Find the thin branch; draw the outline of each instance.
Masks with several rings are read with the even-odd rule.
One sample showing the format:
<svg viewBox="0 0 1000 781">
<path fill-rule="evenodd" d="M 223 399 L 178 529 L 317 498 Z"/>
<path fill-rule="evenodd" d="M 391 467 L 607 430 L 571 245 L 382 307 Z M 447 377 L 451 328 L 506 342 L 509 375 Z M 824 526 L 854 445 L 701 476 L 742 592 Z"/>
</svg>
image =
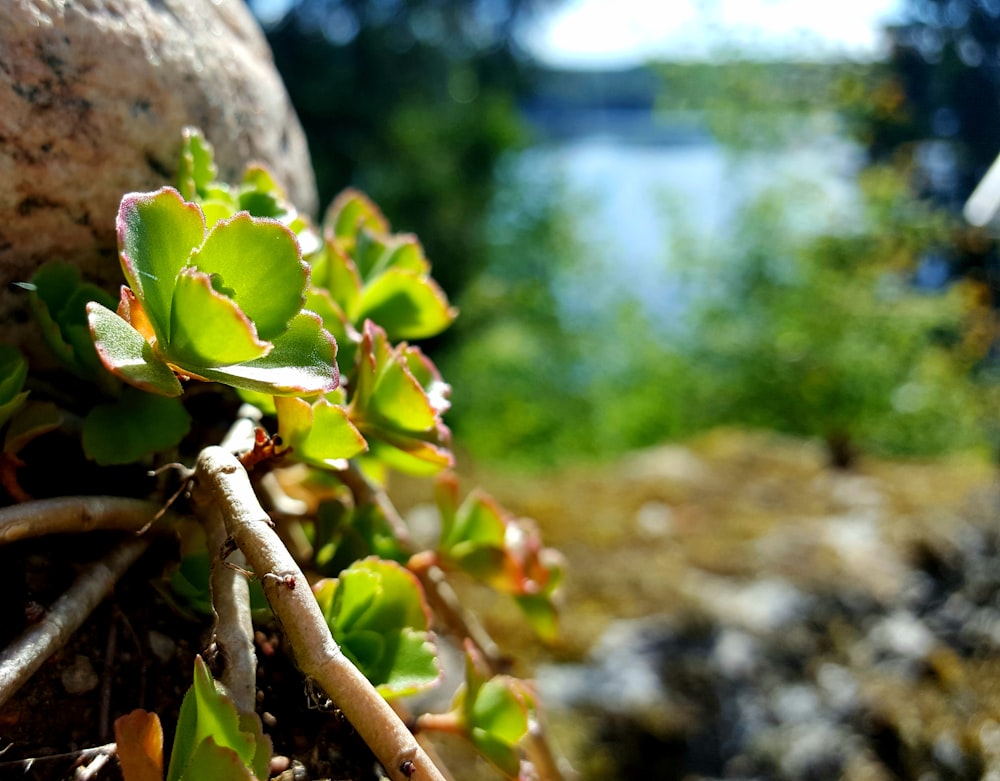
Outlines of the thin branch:
<svg viewBox="0 0 1000 781">
<path fill-rule="evenodd" d="M 248 563 L 241 551 L 229 548 L 225 521 L 218 504 L 210 504 L 201 515 L 211 562 L 210 588 L 214 617 L 213 635 L 223 661 L 221 677 L 239 713 L 254 713 L 256 703 L 256 677 L 257 661 L 253 639 L 254 635 L 248 581 L 245 571 Z M 242 405 L 239 416 L 219 446 L 235 455 L 252 449 L 259 411 L 248 405 Z"/>
<path fill-rule="evenodd" d="M 443 570 L 433 562 L 432 557 L 425 557 L 421 554 L 415 554 L 406 565 L 419 579 L 433 611 L 435 615 L 454 636 L 471 640 L 488 665 L 491 673 L 497 674 L 508 671 L 510 665 L 498 646 L 485 629 L 471 613 L 465 609 Z"/>
<path fill-rule="evenodd" d="M 70 636 L 86 619 L 112 589 L 115 583 L 149 546 L 150 538 L 134 538 L 125 540 L 103 558 L 87 567 L 70 588 L 51 607 L 42 621 L 27 630 L 0 654 L 0 706 L 8 700 L 41 666 L 50 655 L 64 645 Z"/>
<path fill-rule="evenodd" d="M 224 518 L 228 532 L 261 578 L 266 596 L 292 647 L 298 667 L 330 695 L 394 781 L 405 781 L 414 775 L 421 781 L 444 781 L 443 777 L 403 723 L 372 685 L 344 655 L 333 639 L 307 581 L 295 561 L 270 526 L 270 520 L 259 504 L 245 469 L 233 455 L 221 447 L 209 447 L 200 452 L 193 480 L 192 501 L 199 514 L 209 513 L 212 505 L 216 505 Z"/>
<path fill-rule="evenodd" d="M 139 531 L 161 510 L 160 505 L 144 500 L 105 496 L 70 496 L 38 500 L 0 508 L 0 544 L 12 543 L 19 540 L 57 533 L 76 533 L 97 530 Z"/>
<path fill-rule="evenodd" d="M 335 472 L 338 479 L 350 490 L 356 507 L 362 506 L 366 504 L 373 504 L 381 509 L 397 540 L 405 548 L 410 548 L 410 539 L 409 528 L 385 492 L 377 485 L 372 482 L 360 469 L 354 461 L 348 461 L 348 469 Z"/>
</svg>

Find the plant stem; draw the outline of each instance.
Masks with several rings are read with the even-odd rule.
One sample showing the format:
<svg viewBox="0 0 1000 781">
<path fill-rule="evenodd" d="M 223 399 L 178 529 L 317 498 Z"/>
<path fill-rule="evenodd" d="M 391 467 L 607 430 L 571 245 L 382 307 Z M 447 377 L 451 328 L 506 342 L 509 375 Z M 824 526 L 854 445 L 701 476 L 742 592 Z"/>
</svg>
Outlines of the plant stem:
<svg viewBox="0 0 1000 781">
<path fill-rule="evenodd" d="M 57 533 L 75 533 L 100 530 L 138 531 L 151 521 L 161 509 L 160 505 L 144 500 L 103 496 L 72 496 L 38 500 L 0 508 L 0 544 L 5 544 L 28 538 Z"/>
<path fill-rule="evenodd" d="M 50 608 L 42 621 L 26 631 L 0 654 L 0 706 L 12 696 L 41 666 L 50 655 L 64 645 L 70 636 L 85 620 L 112 589 L 115 583 L 149 546 L 151 538 L 134 538 L 125 540 L 103 558 L 87 567 L 70 588 Z"/>
<path fill-rule="evenodd" d="M 211 560 L 210 589 L 214 617 L 213 636 L 223 660 L 221 680 L 226 687 L 238 712 L 242 714 L 254 713 L 256 708 L 256 679 L 257 661 L 253 639 L 254 633 L 250 604 L 249 585 L 246 573 L 247 562 L 241 550 L 225 551 L 229 535 L 220 506 L 212 502 L 199 514 L 205 530 L 207 547 Z M 235 454 L 253 449 L 255 427 L 258 422 L 252 414 L 258 411 L 247 405 L 242 405 L 239 416 L 230 428 L 219 447 Z"/>
<path fill-rule="evenodd" d="M 198 513 L 207 513 L 211 505 L 216 504 L 229 533 L 262 581 L 265 594 L 291 645 L 299 669 L 314 680 L 335 702 L 394 781 L 407 781 L 412 775 L 421 781 L 443 781 L 443 777 L 396 714 L 371 684 L 344 655 L 332 637 L 306 579 L 293 558 L 276 535 L 254 492 L 245 469 L 231 453 L 214 445 L 205 449 L 199 454 L 192 485 L 192 501 Z"/>
</svg>

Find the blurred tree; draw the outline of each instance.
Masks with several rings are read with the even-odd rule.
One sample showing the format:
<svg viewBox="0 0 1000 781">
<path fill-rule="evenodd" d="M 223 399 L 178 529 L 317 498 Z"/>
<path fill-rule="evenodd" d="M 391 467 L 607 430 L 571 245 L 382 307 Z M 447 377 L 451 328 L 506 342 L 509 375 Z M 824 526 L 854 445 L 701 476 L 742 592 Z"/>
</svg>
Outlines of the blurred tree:
<svg viewBox="0 0 1000 781">
<path fill-rule="evenodd" d="M 949 215 L 910 195 L 905 178 L 888 166 L 867 168 L 860 180 L 865 212 L 854 232 L 800 239 L 783 228 L 788 203 L 801 201 L 801 194 L 777 190 L 760 199 L 743 216 L 730 251 L 703 260 L 695 271 L 704 294 L 694 308 L 698 337 L 688 355 L 692 371 L 702 377 L 705 425 L 740 424 L 825 438 L 835 464 L 848 465 L 855 450 L 890 455 L 929 455 L 988 442 L 987 422 L 992 418 L 990 389 L 974 380 L 969 372 L 981 355 L 982 310 L 968 301 L 979 289 L 970 283 L 954 284 L 946 294 L 921 291 L 912 284 L 917 258 L 945 242 L 953 229 Z M 986 318 L 985 339 L 993 339 L 992 318 Z"/>
<path fill-rule="evenodd" d="M 887 28 L 892 46 L 884 89 L 896 96 L 896 113 L 870 117 L 866 142 L 875 160 L 887 160 L 903 146 L 920 141 L 936 141 L 916 148 L 922 174 L 921 191 L 957 211 L 1000 151 L 1000 36 L 1000 2 L 996 0 L 905 0 L 900 23 Z"/>
<path fill-rule="evenodd" d="M 264 25 L 270 45 L 309 140 L 322 204 L 349 183 L 360 187 L 380 204 L 396 229 L 418 232 L 435 267 L 435 276 L 453 297 L 466 286 L 484 264 L 483 223 L 493 191 L 494 168 L 503 154 L 524 142 L 524 131 L 515 103 L 526 83 L 525 64 L 516 49 L 515 32 L 526 16 L 547 0 L 294 0 L 280 19 Z M 267 0 L 251 0 L 251 5 L 264 17 Z"/>
</svg>

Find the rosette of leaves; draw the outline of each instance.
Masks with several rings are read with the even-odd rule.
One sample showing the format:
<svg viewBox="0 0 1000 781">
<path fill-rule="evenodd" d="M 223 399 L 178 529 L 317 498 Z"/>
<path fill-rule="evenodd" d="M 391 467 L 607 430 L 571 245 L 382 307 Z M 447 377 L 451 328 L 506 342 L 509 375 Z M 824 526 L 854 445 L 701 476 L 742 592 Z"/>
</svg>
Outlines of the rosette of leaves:
<svg viewBox="0 0 1000 781">
<path fill-rule="evenodd" d="M 272 747 L 270 739 L 263 733 L 261 721 L 255 714 L 239 714 L 233 702 L 214 679 L 199 655 L 195 660 L 194 680 L 181 705 L 166 781 L 179 781 L 183 779 L 217 779 L 227 781 L 252 781 L 256 779 L 267 779 Z M 158 716 L 140 709 L 116 720 L 115 731 L 118 753 L 125 781 L 150 781 L 163 778 L 163 731 Z"/>
<path fill-rule="evenodd" d="M 364 322 L 369 319 L 379 324 L 391 342 L 425 338 L 437 335 L 449 326 L 457 314 L 442 290 L 430 276 L 430 265 L 418 240 L 413 234 L 392 234 L 388 222 L 376 205 L 360 192 L 349 188 L 339 195 L 330 206 L 323 220 L 324 248 L 309 259 L 313 268 L 313 287 L 310 291 L 307 305 L 323 317 L 325 325 L 334 333 L 344 350 L 343 364 L 350 367 L 355 347 L 361 340 Z"/>
<path fill-rule="evenodd" d="M 466 641 L 465 681 L 456 694 L 452 712 L 456 725 L 456 731 L 467 736 L 479 753 L 510 778 L 519 778 L 520 756 L 518 745 L 528 732 L 535 705 L 535 694 L 527 682 L 505 675 L 492 676 L 471 643 Z"/>
<path fill-rule="evenodd" d="M 385 330 L 368 319 L 365 324 L 354 376 L 355 384 L 347 412 L 351 420 L 368 442 L 371 456 L 391 467 L 416 475 L 431 475 L 454 463 L 451 447 L 451 433 L 440 416 L 449 408 L 450 386 L 444 382 L 434 364 L 417 348 L 404 343 L 394 346 L 390 345 Z"/>
<path fill-rule="evenodd" d="M 283 443 L 291 448 L 296 460 L 322 468 L 340 470 L 347 468 L 347 460 L 367 450 L 369 444 L 351 421 L 343 405 L 343 393 L 339 390 L 313 401 L 295 397 L 274 397 L 274 404 L 279 422 L 279 434 Z"/>
<path fill-rule="evenodd" d="M 82 281 L 79 269 L 69 264 L 52 261 L 40 267 L 28 283 L 19 286 L 29 291 L 29 304 L 47 346 L 61 366 L 76 376 L 93 384 L 100 400 L 85 413 L 82 432 L 82 443 L 87 457 L 102 465 L 130 463 L 144 456 L 177 445 L 189 430 L 191 420 L 179 400 L 141 393 L 130 388 L 122 389 L 121 383 L 105 370 L 90 334 L 87 311 L 88 302 L 96 302 L 105 307 L 113 305 L 113 298 L 96 286 Z M 61 416 L 54 404 L 30 405 L 32 424 L 29 432 L 36 435 L 41 427 L 48 431 L 57 425 Z M 78 392 L 73 400 L 82 405 L 93 404 L 94 399 Z"/>
<path fill-rule="evenodd" d="M 168 396 L 179 396 L 183 389 L 178 378 L 216 381 L 239 388 L 280 396 L 329 392 L 337 386 L 336 341 L 322 326 L 319 316 L 302 309 L 309 273 L 292 232 L 279 222 L 239 212 L 208 227 L 202 209 L 169 187 L 154 192 L 128 194 L 121 202 L 117 220 L 120 260 L 128 285 L 122 287 L 117 313 L 95 301 L 86 306 L 90 330 L 103 365 L 123 380 L 143 390 Z"/>
<path fill-rule="evenodd" d="M 245 210 L 252 216 L 276 219 L 297 234 L 302 254 L 307 255 L 319 249 L 319 237 L 310 220 L 298 212 L 267 167 L 257 164 L 248 165 L 240 182 L 234 185 L 218 181 L 213 148 L 198 128 L 186 126 L 181 133 L 183 139 L 177 177 L 177 188 L 184 199 L 200 204 L 209 226 Z"/>
<path fill-rule="evenodd" d="M 471 492 L 459 506 L 458 485 L 454 475 L 448 474 L 438 479 L 435 494 L 441 520 L 441 531 L 436 550 L 437 558 L 444 567 L 461 570 L 501 592 L 513 596 L 538 635 L 547 640 L 555 639 L 558 627 L 555 597 L 563 572 L 563 560 L 559 553 L 543 546 L 537 526 L 528 519 L 511 517 L 493 498 L 478 490 Z"/>
<path fill-rule="evenodd" d="M 24 389 L 29 364 L 19 350 L 9 345 L 0 345 L 0 431 L 4 431 L 3 446 L 0 456 L 0 481 L 14 500 L 21 501 L 31 498 L 19 487 L 16 475 L 17 468 L 23 465 L 17 454 L 24 446 L 37 437 L 56 428 L 62 422 L 62 417 L 55 405 L 48 402 L 28 402 L 29 391 Z"/>
<path fill-rule="evenodd" d="M 440 675 L 435 646 L 429 631 L 430 613 L 423 596 L 423 592 L 415 576 L 397 563 L 373 558 L 368 558 L 354 563 L 337 578 L 319 581 L 314 587 L 314 593 L 334 638 L 346 654 L 384 697 L 389 698 L 411 694 L 433 685 Z"/>
</svg>

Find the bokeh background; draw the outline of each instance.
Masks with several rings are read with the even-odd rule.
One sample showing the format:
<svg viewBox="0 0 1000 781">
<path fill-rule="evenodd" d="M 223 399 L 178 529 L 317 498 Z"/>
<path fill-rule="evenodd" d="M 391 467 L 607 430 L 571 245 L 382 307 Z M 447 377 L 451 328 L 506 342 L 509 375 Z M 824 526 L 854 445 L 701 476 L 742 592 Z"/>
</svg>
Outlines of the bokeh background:
<svg viewBox="0 0 1000 781">
<path fill-rule="evenodd" d="M 366 190 L 398 229 L 417 233 L 461 316 L 449 332 L 426 347 L 453 386 L 451 424 L 465 466 L 516 510 L 532 515 L 569 559 L 564 638 L 538 651 L 501 605 L 482 604 L 489 627 L 513 642 L 539 679 L 550 708 L 555 742 L 583 778 L 1000 778 L 999 589 L 993 465 L 998 451 L 997 258 L 992 228 L 968 223 L 962 208 L 1000 151 L 1000 3 L 996 0 L 675 0 L 251 0 L 308 136 L 323 205 L 348 184 Z"/>
</svg>

